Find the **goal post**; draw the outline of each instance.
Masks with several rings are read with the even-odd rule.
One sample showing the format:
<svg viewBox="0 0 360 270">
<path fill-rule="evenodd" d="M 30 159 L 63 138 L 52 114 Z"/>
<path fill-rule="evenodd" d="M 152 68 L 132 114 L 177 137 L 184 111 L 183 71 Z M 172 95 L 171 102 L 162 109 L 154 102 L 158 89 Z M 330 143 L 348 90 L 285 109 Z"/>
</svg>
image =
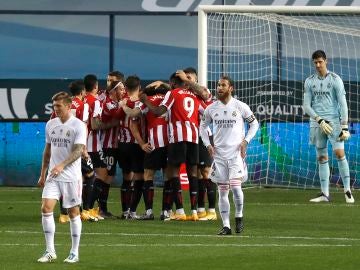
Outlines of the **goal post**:
<svg viewBox="0 0 360 270">
<path fill-rule="evenodd" d="M 260 123 L 259 131 L 249 147 L 247 161 L 249 169 L 249 183 L 258 185 L 282 186 L 307 188 L 320 186 L 319 181 L 315 149 L 309 143 L 309 120 L 302 107 L 304 80 L 315 72 L 311 59 L 311 53 L 320 48 L 326 52 L 328 60 L 328 69 L 339 75 L 344 82 L 349 110 L 349 126 L 352 137 L 345 145 L 345 151 L 349 162 L 351 183 L 353 187 L 360 187 L 360 104 L 360 7 L 284 6 L 234 6 L 200 5 L 198 11 L 198 71 L 199 83 L 208 86 L 210 90 L 215 91 L 217 81 L 221 75 L 229 75 L 235 82 L 235 97 L 247 103 L 252 109 Z M 340 178 L 336 159 L 329 144 L 329 157 L 331 172 L 330 184 L 334 186 L 342 184 Z"/>
</svg>

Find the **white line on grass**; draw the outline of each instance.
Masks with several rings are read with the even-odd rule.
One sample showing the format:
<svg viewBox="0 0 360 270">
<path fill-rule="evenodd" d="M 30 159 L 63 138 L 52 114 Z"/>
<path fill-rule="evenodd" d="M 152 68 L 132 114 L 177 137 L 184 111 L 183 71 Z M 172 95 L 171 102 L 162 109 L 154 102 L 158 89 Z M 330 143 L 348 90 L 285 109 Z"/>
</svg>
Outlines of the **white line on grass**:
<svg viewBox="0 0 360 270">
<path fill-rule="evenodd" d="M 143 237 L 188 237 L 211 238 L 216 238 L 220 237 L 216 235 L 196 234 L 188 234 L 184 233 L 170 234 L 160 234 L 152 233 L 154 234 L 142 233 L 122 233 L 110 232 L 112 233 L 106 232 L 82 232 L 82 235 L 91 235 L 114 236 L 120 236 Z M 345 241 L 360 241 L 360 238 L 333 237 L 321 237 L 299 236 L 269 236 L 241 235 L 235 235 L 231 236 L 225 236 L 228 237 L 242 238 L 253 239 L 288 239 L 311 240 L 324 240 Z M 4 231 L 0 231 L 0 233 L 9 234 L 43 234 L 43 231 L 16 231 L 6 230 Z M 56 232 L 56 234 L 64 235 L 68 235 L 68 232 Z"/>
</svg>

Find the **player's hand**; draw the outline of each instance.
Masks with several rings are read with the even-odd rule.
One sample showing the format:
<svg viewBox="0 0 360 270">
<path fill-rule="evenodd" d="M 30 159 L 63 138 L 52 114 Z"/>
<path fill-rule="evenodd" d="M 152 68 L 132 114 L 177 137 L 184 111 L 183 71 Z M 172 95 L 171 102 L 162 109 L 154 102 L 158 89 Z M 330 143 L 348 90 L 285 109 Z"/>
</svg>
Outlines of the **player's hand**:
<svg viewBox="0 0 360 270">
<path fill-rule="evenodd" d="M 153 151 L 153 149 L 151 145 L 149 145 L 151 144 L 147 142 L 147 143 L 142 144 L 141 146 L 142 150 L 146 152 L 147 153 L 149 153 Z"/>
<path fill-rule="evenodd" d="M 45 177 L 44 176 L 40 176 L 37 184 L 39 187 L 44 187 L 45 181 Z"/>
<path fill-rule="evenodd" d="M 147 100 L 147 95 L 142 91 L 140 91 L 139 94 L 139 101 L 143 103 L 145 103 Z"/>
<path fill-rule="evenodd" d="M 242 158 L 244 159 L 246 157 L 247 149 L 248 142 L 245 140 L 243 140 L 240 145 L 240 153 Z"/>
<path fill-rule="evenodd" d="M 339 141 L 345 141 L 349 139 L 350 137 L 350 133 L 348 129 L 348 126 L 346 125 L 341 125 L 342 129 L 339 135 L 338 140 Z"/>
<path fill-rule="evenodd" d="M 62 164 L 58 164 L 60 165 L 57 165 L 51 170 L 50 175 L 51 177 L 55 178 L 63 171 L 64 167 Z"/>
<path fill-rule="evenodd" d="M 157 89 L 158 88 L 163 84 L 165 83 L 161 81 L 155 81 L 146 86 L 146 88 L 153 88 Z"/>
<path fill-rule="evenodd" d="M 180 78 L 182 81 L 187 82 L 188 80 L 186 73 L 182 70 L 177 70 L 176 72 L 176 76 Z"/>
<path fill-rule="evenodd" d="M 210 146 L 207 146 L 207 151 L 208 149 L 209 154 L 213 159 L 215 152 L 215 151 L 212 145 L 208 145 Z"/>
<path fill-rule="evenodd" d="M 331 126 L 329 121 L 325 120 L 318 116 L 315 119 L 318 123 L 321 129 L 326 135 L 330 135 L 332 133 L 333 129 Z"/>
</svg>

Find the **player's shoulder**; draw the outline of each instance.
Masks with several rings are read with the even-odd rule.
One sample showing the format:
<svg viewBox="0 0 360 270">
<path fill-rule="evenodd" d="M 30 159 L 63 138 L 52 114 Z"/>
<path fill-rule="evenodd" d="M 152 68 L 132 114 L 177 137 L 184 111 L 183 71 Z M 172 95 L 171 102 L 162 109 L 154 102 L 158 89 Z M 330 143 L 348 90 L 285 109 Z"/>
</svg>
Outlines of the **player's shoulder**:
<svg viewBox="0 0 360 270">
<path fill-rule="evenodd" d="M 308 81 L 313 80 L 317 78 L 317 75 L 315 74 L 311 74 L 313 75 L 308 76 L 305 81 L 305 83 Z"/>
<path fill-rule="evenodd" d="M 328 74 L 328 76 L 331 76 L 329 77 L 336 80 L 341 79 L 339 75 L 334 72 L 330 71 Z"/>
</svg>

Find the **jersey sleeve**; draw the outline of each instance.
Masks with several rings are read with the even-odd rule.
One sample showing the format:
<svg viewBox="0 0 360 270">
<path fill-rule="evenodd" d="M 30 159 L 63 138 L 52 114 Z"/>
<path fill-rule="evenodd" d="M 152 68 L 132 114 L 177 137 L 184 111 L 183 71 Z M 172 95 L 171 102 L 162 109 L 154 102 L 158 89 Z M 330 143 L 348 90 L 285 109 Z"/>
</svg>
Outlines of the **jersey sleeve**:
<svg viewBox="0 0 360 270">
<path fill-rule="evenodd" d="M 207 107 L 204 112 L 201 119 L 200 126 L 200 135 L 205 146 L 206 147 L 210 145 L 210 141 L 208 132 L 207 131 L 207 130 L 209 126 L 212 121 L 212 119 L 209 111 L 209 107 Z"/>
<path fill-rule="evenodd" d="M 162 105 L 164 106 L 169 110 L 172 106 L 174 102 L 174 96 L 173 91 L 168 91 L 165 96 L 163 101 L 161 102 L 160 106 Z"/>
<path fill-rule="evenodd" d="M 49 122 L 47 122 L 45 128 L 45 139 L 46 143 L 50 144 L 51 142 L 49 134 Z"/>
<path fill-rule="evenodd" d="M 94 105 L 93 111 L 91 116 L 93 117 L 91 118 L 100 118 L 102 113 L 102 108 L 101 104 L 99 100 L 95 100 Z"/>
<path fill-rule="evenodd" d="M 74 144 L 79 144 L 86 145 L 87 137 L 86 127 L 85 123 L 81 122 L 78 126 L 77 124 L 76 134 L 75 141 L 74 139 Z"/>
<path fill-rule="evenodd" d="M 306 114 L 308 114 L 311 118 L 315 119 L 317 116 L 317 115 L 311 106 L 312 98 L 311 86 L 310 85 L 309 79 L 306 79 L 304 85 L 304 91 L 303 104 L 303 108 Z"/>
<path fill-rule="evenodd" d="M 340 117 L 342 125 L 343 124 L 347 124 L 348 122 L 348 108 L 346 98 L 346 93 L 342 79 L 338 76 L 337 75 L 334 81 L 334 88 L 339 106 Z"/>
</svg>

